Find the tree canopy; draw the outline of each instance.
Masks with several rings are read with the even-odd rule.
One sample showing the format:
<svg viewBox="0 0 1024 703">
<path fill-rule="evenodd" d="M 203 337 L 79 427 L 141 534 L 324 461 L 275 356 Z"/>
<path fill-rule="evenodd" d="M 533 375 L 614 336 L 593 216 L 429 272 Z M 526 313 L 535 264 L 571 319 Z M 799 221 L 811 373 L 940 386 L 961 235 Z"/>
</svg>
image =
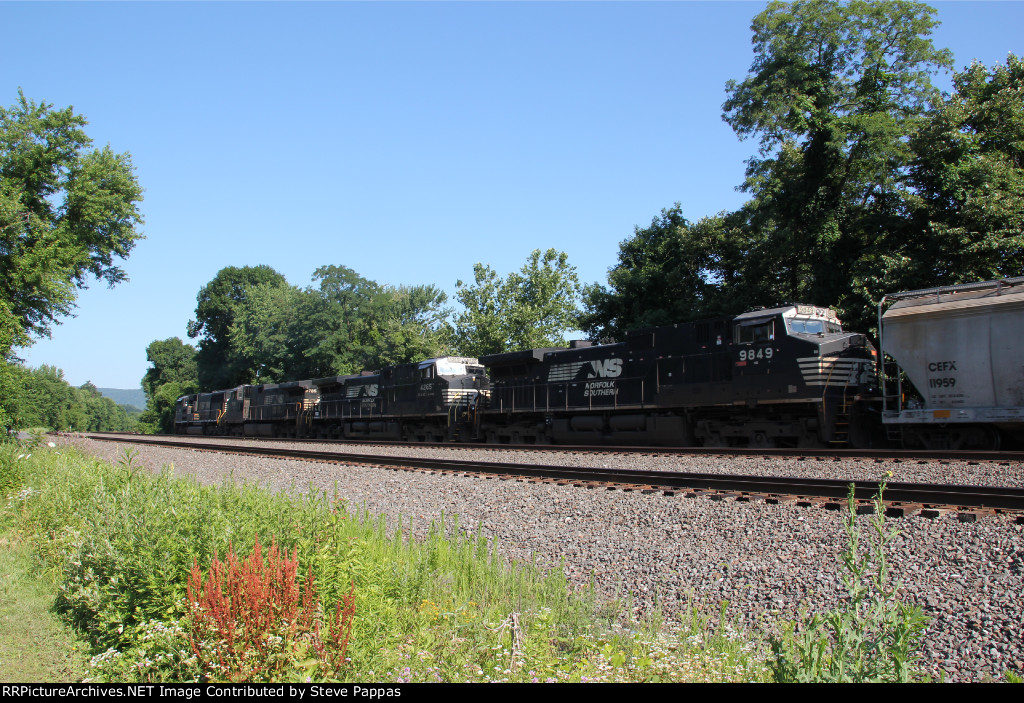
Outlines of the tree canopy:
<svg viewBox="0 0 1024 703">
<path fill-rule="evenodd" d="M 991 70 L 977 63 L 954 76 L 954 94 L 942 96 L 931 83 L 933 73 L 951 66 L 950 52 L 933 47 L 934 9 L 916 2 L 815 2 L 772 3 L 752 21 L 754 60 L 745 79 L 729 82 L 722 115 L 741 139 L 756 138 L 759 151 L 749 159 L 743 189 L 752 196 L 740 209 L 689 223 L 678 205 L 621 245 L 618 264 L 609 271 L 608 286 L 592 286 L 586 296 L 585 328 L 594 337 L 642 325 L 686 320 L 788 302 L 835 306 L 848 327 L 868 332 L 875 328 L 875 304 L 887 292 L 1020 274 L 1024 265 L 1024 172 L 1022 168 L 1024 70 L 1016 56 Z"/>
<path fill-rule="evenodd" d="M 443 350 L 448 311 L 445 292 L 431 285 L 403 286 L 381 285 L 344 266 L 330 265 L 318 268 L 313 274 L 312 285 L 304 289 L 288 284 L 282 275 L 267 266 L 222 269 L 199 293 L 195 319 L 188 324 L 189 335 L 201 338 L 197 357 L 198 385 L 201 390 L 223 389 L 249 383 L 269 383 L 354 373 L 439 355 Z"/>
<path fill-rule="evenodd" d="M 929 37 L 936 23 L 933 8 L 915 2 L 816 2 L 772 3 L 752 23 L 755 57 L 746 80 L 728 82 L 724 118 L 741 138 L 756 136 L 760 146 L 759 155 L 750 159 L 744 188 L 754 196 L 744 209 L 754 236 L 747 275 L 763 297 L 776 300 L 837 301 L 850 288 L 851 266 L 867 254 L 903 218 L 906 189 L 904 177 L 912 156 L 907 142 L 922 121 L 929 102 L 939 97 L 929 76 L 951 65 L 950 52 L 934 48 Z"/>
<path fill-rule="evenodd" d="M 201 289 L 197 297 L 196 318 L 187 324 L 188 337 L 200 339 L 197 360 L 198 380 L 203 389 L 220 389 L 232 387 L 254 381 L 250 362 L 231 340 L 232 326 L 236 324 L 236 318 L 248 301 L 252 290 L 258 287 L 284 288 L 288 286 L 285 277 L 269 266 L 261 265 L 254 267 L 228 267 L 221 269 L 211 281 Z"/>
<path fill-rule="evenodd" d="M 581 291 L 575 268 L 569 264 L 567 255 L 552 248 L 543 253 L 534 249 L 523 268 L 502 278 L 488 266 L 478 263 L 474 267 L 474 281 L 471 285 L 458 280 L 456 298 L 465 309 L 454 317 L 451 346 L 461 354 L 474 357 L 507 351 L 565 345 L 565 333 L 578 328 L 578 303 Z"/>
<path fill-rule="evenodd" d="M 726 291 L 731 290 L 739 265 L 736 232 L 724 218 L 707 218 L 695 224 L 684 218 L 680 204 L 676 203 L 672 208 L 666 209 L 645 228 L 636 227 L 633 236 L 620 244 L 617 264 L 609 270 L 607 286 L 596 284 L 586 287 L 584 298 L 586 311 L 581 318 L 582 329 L 593 338 L 621 338 L 627 330 L 672 323 L 721 314 L 726 307 Z"/>
<path fill-rule="evenodd" d="M 433 285 L 393 285 L 377 283 L 342 265 L 327 265 L 314 270 L 311 285 L 303 289 L 290 285 L 283 276 L 268 266 L 224 268 L 198 292 L 196 318 L 188 323 L 189 336 L 200 338 L 198 353 L 176 338 L 153 342 L 146 351 L 152 366 L 143 380 L 149 403 L 144 420 L 168 431 L 175 394 L 223 389 L 249 383 L 271 383 L 357 373 L 448 354 L 478 355 L 496 351 L 565 344 L 564 333 L 576 328 L 580 287 L 576 275 L 565 254 L 553 250 L 533 252 L 520 270 L 501 279 L 489 266 L 475 265 L 476 284 L 457 283 L 458 299 L 466 309 L 454 316 L 444 291 Z"/>
<path fill-rule="evenodd" d="M 0 395 L 0 426 L 5 430 L 9 428 L 47 428 L 59 431 L 127 431 L 136 429 L 136 422 L 123 406 L 117 405 L 112 399 L 102 396 L 94 385 L 88 382 L 75 389 L 64 378 L 63 371 L 55 367 L 44 365 L 32 370 L 19 364 L 7 364 L 0 367 L 5 376 L 3 391 Z"/>
<path fill-rule="evenodd" d="M 174 406 L 178 397 L 198 391 L 197 352 L 195 348 L 182 342 L 180 338 L 174 337 L 164 340 L 158 340 L 151 343 L 146 349 L 147 359 L 151 365 L 142 379 L 141 384 L 147 399 L 147 407 L 140 420 L 143 427 L 149 431 L 173 432 L 174 424 Z"/>
<path fill-rule="evenodd" d="M 1005 64 L 988 68 L 977 62 L 954 75 L 954 94 L 932 106 L 926 122 L 909 143 L 914 155 L 908 180 L 915 193 L 911 203 L 914 229 L 925 234 L 893 244 L 900 257 L 890 276 L 899 274 L 911 288 L 1021 275 L 1024 258 L 1024 61 L 1011 54 Z"/>
<path fill-rule="evenodd" d="M 91 276 L 112 286 L 127 278 L 114 259 L 127 257 L 141 235 L 138 228 L 143 222 L 139 209 L 143 192 L 136 179 L 129 154 L 116 154 L 108 146 L 90 150 L 92 140 L 85 134 L 86 119 L 69 108 L 57 110 L 50 104 L 29 100 L 19 91 L 19 102 L 8 108 L 0 107 L 0 271 L 0 356 L 8 360 L 14 347 L 30 345 L 34 336 L 49 334 L 51 325 L 72 312 L 77 289 L 86 285 Z"/>
</svg>

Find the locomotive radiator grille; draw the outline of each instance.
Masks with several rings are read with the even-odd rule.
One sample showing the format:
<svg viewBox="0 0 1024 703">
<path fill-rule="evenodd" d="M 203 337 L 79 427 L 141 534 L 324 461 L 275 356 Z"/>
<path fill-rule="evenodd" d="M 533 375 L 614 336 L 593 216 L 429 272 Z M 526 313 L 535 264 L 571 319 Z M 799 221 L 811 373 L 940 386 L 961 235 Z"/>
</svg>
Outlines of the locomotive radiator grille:
<svg viewBox="0 0 1024 703">
<path fill-rule="evenodd" d="M 489 395 L 487 392 L 474 389 L 446 389 L 444 392 L 444 402 L 448 405 L 464 404 L 469 402 L 478 395 Z"/>
<path fill-rule="evenodd" d="M 872 362 L 866 359 L 805 357 L 797 359 L 805 385 L 815 386 L 844 387 L 858 382 L 865 365 L 871 366 Z"/>
</svg>

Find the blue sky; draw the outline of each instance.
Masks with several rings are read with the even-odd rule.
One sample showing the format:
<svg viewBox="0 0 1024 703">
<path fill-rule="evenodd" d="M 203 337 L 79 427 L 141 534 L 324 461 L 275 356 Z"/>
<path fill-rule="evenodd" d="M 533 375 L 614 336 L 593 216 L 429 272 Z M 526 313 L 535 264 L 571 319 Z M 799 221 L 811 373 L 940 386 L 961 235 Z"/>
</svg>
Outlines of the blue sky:
<svg viewBox="0 0 1024 703">
<path fill-rule="evenodd" d="M 151 341 L 185 334 L 200 289 L 224 266 L 270 264 L 295 285 L 306 286 L 319 265 L 345 265 L 382 284 L 436 284 L 450 294 L 479 261 L 503 274 L 521 267 L 532 249 L 554 247 L 567 253 L 582 282 L 604 281 L 622 240 L 678 200 L 690 220 L 738 207 L 746 198 L 735 189 L 757 144 L 740 141 L 720 117 L 727 79 L 743 79 L 752 61 L 749 22 L 766 4 L 764 2 L 217 2 L 91 3 L 1 2 L 0 105 L 14 105 L 19 87 L 32 99 L 72 107 L 90 121 L 87 131 L 97 145 L 130 152 L 144 193 L 145 237 L 123 265 L 131 280 L 111 290 L 98 282 L 80 293 L 76 314 L 21 354 L 29 365 L 58 365 L 75 386 L 90 380 L 99 387 L 137 388 L 146 369 L 145 348 Z M 1024 2 L 933 2 L 942 24 L 933 36 L 936 45 L 952 49 L 958 70 L 976 58 L 989 66 L 1023 50 Z M 938 75 L 935 83 L 948 89 L 950 76 Z"/>
</svg>

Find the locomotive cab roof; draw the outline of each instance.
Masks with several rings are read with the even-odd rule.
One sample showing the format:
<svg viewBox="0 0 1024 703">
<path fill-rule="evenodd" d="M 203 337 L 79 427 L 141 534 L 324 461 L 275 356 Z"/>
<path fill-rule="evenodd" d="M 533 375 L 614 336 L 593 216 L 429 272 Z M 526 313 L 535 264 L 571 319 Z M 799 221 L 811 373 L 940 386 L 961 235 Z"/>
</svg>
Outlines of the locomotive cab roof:
<svg viewBox="0 0 1024 703">
<path fill-rule="evenodd" d="M 562 351 L 566 348 L 560 347 L 550 347 L 544 348 L 532 349 L 481 356 L 478 361 L 489 368 L 525 363 L 536 363 L 542 361 L 545 355 L 550 352 Z"/>
<path fill-rule="evenodd" d="M 790 304 L 774 308 L 749 311 L 735 317 L 733 322 L 741 327 L 758 325 L 767 318 L 781 316 L 786 324 L 786 333 L 790 335 L 814 335 L 818 337 L 843 333 L 840 320 L 833 309 L 804 304 Z"/>
<path fill-rule="evenodd" d="M 350 374 L 312 379 L 311 383 L 318 389 L 336 386 L 344 386 L 348 381 L 361 378 L 362 374 Z"/>
<path fill-rule="evenodd" d="M 419 362 L 416 368 L 425 369 L 436 365 L 440 375 L 465 375 L 467 372 L 466 368 L 469 366 L 481 366 L 478 358 L 450 356 L 429 359 Z"/>
</svg>

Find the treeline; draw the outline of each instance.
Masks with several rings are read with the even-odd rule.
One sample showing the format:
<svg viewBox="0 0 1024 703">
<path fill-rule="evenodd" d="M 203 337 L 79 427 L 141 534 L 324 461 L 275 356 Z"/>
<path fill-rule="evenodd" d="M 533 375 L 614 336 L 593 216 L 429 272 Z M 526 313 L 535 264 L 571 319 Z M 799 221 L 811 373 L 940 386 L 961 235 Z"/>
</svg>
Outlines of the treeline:
<svg viewBox="0 0 1024 703">
<path fill-rule="evenodd" d="M 73 387 L 64 378 L 62 369 L 45 365 L 32 369 L 19 364 L 7 364 L 2 371 L 4 395 L 0 400 L 0 414 L 6 418 L 7 426 L 17 428 L 46 428 L 59 431 L 135 431 L 140 410 L 132 411 L 109 398 L 103 397 L 92 383 L 88 382 L 79 387 Z"/>
</svg>

